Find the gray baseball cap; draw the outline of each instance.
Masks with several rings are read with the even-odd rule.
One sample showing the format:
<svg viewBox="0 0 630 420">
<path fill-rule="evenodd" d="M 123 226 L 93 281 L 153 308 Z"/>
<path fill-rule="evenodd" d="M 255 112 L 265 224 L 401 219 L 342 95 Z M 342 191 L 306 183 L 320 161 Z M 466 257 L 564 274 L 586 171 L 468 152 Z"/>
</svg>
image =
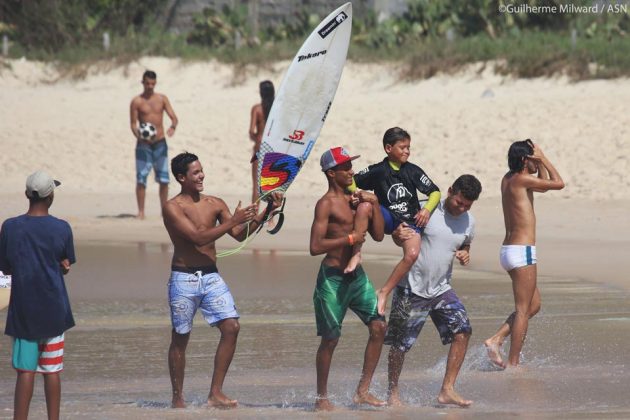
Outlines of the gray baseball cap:
<svg viewBox="0 0 630 420">
<path fill-rule="evenodd" d="M 46 198 L 54 191 L 55 187 L 60 185 L 61 183 L 53 178 L 45 172 L 41 171 L 37 171 L 30 175 L 29 175 L 26 181 L 26 193 L 29 198 Z"/>
</svg>

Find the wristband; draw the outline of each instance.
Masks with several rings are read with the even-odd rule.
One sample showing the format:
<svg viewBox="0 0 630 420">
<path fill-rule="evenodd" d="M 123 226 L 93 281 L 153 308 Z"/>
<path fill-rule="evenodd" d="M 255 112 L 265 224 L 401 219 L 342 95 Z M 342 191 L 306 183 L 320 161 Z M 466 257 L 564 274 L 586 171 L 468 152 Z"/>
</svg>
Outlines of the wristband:
<svg viewBox="0 0 630 420">
<path fill-rule="evenodd" d="M 348 237 L 348 241 L 349 245 L 354 245 L 354 241 L 355 242 L 353 237 L 352 234 L 349 234 Z"/>
</svg>

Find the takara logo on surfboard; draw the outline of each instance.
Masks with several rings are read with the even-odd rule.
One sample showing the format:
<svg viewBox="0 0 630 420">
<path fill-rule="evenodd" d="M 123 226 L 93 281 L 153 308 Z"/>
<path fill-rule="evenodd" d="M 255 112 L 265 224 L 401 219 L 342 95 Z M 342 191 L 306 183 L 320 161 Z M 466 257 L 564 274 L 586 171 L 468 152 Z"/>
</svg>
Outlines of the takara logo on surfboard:
<svg viewBox="0 0 630 420">
<path fill-rule="evenodd" d="M 309 53 L 305 55 L 299 55 L 298 58 L 298 62 L 300 62 L 304 60 L 306 60 L 317 57 L 321 55 L 325 55 L 327 51 L 328 50 L 324 50 L 314 53 Z"/>
<path fill-rule="evenodd" d="M 322 39 L 326 38 L 333 30 L 347 19 L 348 15 L 344 12 L 340 12 L 340 13 L 323 27 L 318 32 Z"/>
</svg>

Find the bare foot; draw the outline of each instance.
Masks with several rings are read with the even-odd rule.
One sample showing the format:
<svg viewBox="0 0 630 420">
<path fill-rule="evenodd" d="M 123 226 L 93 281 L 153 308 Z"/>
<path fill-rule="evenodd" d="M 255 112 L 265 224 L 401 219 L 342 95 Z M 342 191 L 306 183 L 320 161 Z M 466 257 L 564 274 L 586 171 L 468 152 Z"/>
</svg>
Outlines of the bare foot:
<svg viewBox="0 0 630 420">
<path fill-rule="evenodd" d="M 367 392 L 368 393 L 361 394 L 357 393 L 353 398 L 353 402 L 358 405 L 359 404 L 366 404 L 377 407 L 382 407 L 387 405 L 387 402 L 379 399 L 372 395 L 371 393 Z"/>
<path fill-rule="evenodd" d="M 386 308 L 388 295 L 381 289 L 380 288 L 377 292 L 377 310 L 380 316 L 381 315 L 385 315 Z"/>
<path fill-rule="evenodd" d="M 135 217 L 140 220 L 144 220 L 145 219 L 145 215 L 144 212 L 139 212 L 137 216 Z"/>
<path fill-rule="evenodd" d="M 526 368 L 519 364 L 513 364 L 507 363 L 505 368 L 507 372 L 518 374 L 520 374 L 526 372 L 527 370 Z"/>
<path fill-rule="evenodd" d="M 183 398 L 184 397 L 176 398 L 174 397 L 172 401 L 172 403 L 171 407 L 176 409 L 181 408 L 186 408 L 186 404 Z"/>
<path fill-rule="evenodd" d="M 500 351 L 502 346 L 498 343 L 489 339 L 484 342 L 489 359 L 490 359 L 495 365 L 504 369 L 506 368 L 506 363 L 502 359 Z"/>
<path fill-rule="evenodd" d="M 361 262 L 362 261 L 361 256 L 361 252 L 359 251 L 351 257 L 348 263 L 348 264 L 344 270 L 344 274 L 346 274 L 354 271 L 356 268 Z"/>
<path fill-rule="evenodd" d="M 400 396 L 398 392 L 392 392 L 389 396 L 387 404 L 392 407 L 400 407 L 404 406 L 404 405 L 400 399 Z"/>
<path fill-rule="evenodd" d="M 453 390 L 446 390 L 442 389 L 437 399 L 440 404 L 453 404 L 457 405 L 461 407 L 468 407 L 474 402 L 471 400 L 466 400 Z"/>
<path fill-rule="evenodd" d="M 211 407 L 225 409 L 235 408 L 238 404 L 237 400 L 230 399 L 222 393 L 217 393 L 209 396 L 208 401 L 208 406 Z"/>
<path fill-rule="evenodd" d="M 328 398 L 320 397 L 319 396 L 316 400 L 315 405 L 315 411 L 330 411 L 334 410 L 334 406 L 330 401 Z"/>
</svg>

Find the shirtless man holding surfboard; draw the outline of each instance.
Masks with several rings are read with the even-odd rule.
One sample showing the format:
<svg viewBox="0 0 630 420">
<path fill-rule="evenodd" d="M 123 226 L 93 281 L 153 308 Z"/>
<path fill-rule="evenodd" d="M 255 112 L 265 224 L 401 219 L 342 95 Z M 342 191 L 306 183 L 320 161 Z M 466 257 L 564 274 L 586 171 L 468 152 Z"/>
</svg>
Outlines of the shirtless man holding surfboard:
<svg viewBox="0 0 630 420">
<path fill-rule="evenodd" d="M 168 285 L 168 293 L 172 324 L 172 339 L 168 355 L 169 368 L 173 390 L 172 401 L 173 408 L 185 408 L 183 386 L 185 362 L 185 353 L 196 311 L 200 309 L 207 322 L 219 329 L 221 336 L 216 352 L 211 386 L 208 398 L 208 406 L 224 408 L 237 407 L 237 401 L 229 398 L 222 392 L 223 383 L 235 351 L 237 338 L 240 327 L 238 320 L 239 316 L 233 298 L 227 285 L 219 274 L 216 265 L 216 240 L 227 233 L 240 242 L 247 238 L 247 224 L 251 233 L 263 222 L 264 213 L 256 214 L 257 205 L 252 204 L 242 209 L 240 201 L 232 215 L 223 199 L 202 194 L 204 175 L 203 169 L 196 155 L 182 152 L 171 161 L 172 174 L 181 185 L 181 192 L 166 203 L 163 209 L 163 220 L 174 247 L 172 270 Z M 280 195 L 274 193 L 272 208 L 278 208 L 281 203 Z"/>
<path fill-rule="evenodd" d="M 320 163 L 329 185 L 328 190 L 316 205 L 310 240 L 310 252 L 312 256 L 325 254 L 319 272 L 313 298 L 317 325 L 317 334 L 322 337 L 316 358 L 317 378 L 317 399 L 315 405 L 316 410 L 332 410 L 335 406 L 328 400 L 327 385 L 332 356 L 341 334 L 341 324 L 348 308 L 355 312 L 368 327 L 370 335 L 366 348 L 362 374 L 353 400 L 355 404 L 368 404 L 374 406 L 383 406 L 387 403 L 369 393 L 369 386 L 380 356 L 386 328 L 385 318 L 378 314 L 376 292 L 360 264 L 352 272 L 343 273 L 352 254 L 352 244 L 365 242 L 365 231 L 361 233 L 353 231 L 355 212 L 369 212 L 370 226 L 368 231 L 374 240 L 381 241 L 384 236 L 384 221 L 379 206 L 378 198 L 372 193 L 361 191 L 352 196 L 346 194 L 345 189 L 352 184 L 354 174 L 351 161 L 359 157 L 352 157 L 341 147 L 336 147 L 327 151 L 322 155 Z M 356 211 L 352 208 L 353 197 L 359 202 Z"/>
</svg>

